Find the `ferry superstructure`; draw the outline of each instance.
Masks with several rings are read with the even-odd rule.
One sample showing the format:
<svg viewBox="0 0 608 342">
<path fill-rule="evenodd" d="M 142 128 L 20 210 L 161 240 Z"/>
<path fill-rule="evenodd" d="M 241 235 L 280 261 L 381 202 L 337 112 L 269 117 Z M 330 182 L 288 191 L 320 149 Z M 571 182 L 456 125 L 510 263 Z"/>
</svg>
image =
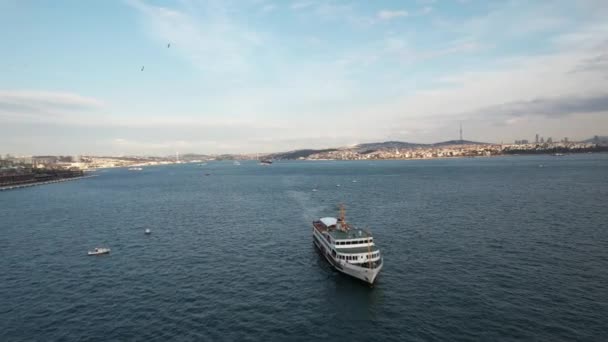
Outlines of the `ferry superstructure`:
<svg viewBox="0 0 608 342">
<path fill-rule="evenodd" d="M 313 242 L 327 260 L 336 270 L 361 280 L 370 284 L 374 283 L 383 265 L 382 256 L 379 249 L 375 244 L 373 236 L 370 232 L 360 229 L 352 227 L 346 222 L 345 215 L 345 208 L 340 206 L 340 218 L 326 217 L 313 221 Z"/>
</svg>

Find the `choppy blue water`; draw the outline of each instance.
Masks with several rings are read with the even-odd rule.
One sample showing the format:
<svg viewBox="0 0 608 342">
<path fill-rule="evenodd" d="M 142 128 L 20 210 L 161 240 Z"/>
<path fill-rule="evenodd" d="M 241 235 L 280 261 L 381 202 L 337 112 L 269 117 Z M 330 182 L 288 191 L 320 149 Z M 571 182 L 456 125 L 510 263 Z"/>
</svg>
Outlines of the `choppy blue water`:
<svg viewBox="0 0 608 342">
<path fill-rule="evenodd" d="M 140 173 L 123 170 L 102 171 L 96 178 L 0 193 L 0 340 L 163 341 L 167 340 L 250 341 L 331 339 L 336 341 L 359 340 L 545 340 L 606 340 L 608 332 L 608 154 L 593 154 L 559 157 L 543 156 L 415 161 L 303 162 L 279 162 L 265 168 L 249 161 L 238 167 L 229 162 L 144 168 Z M 311 238 L 311 221 L 319 216 L 336 215 L 339 202 L 347 204 L 347 217 L 356 225 L 370 228 L 383 252 L 386 264 L 374 288 L 333 271 L 314 249 Z M 110 246 L 113 254 L 103 257 L 87 257 L 86 251 L 96 246 Z M 152 236 L 143 235 L 146 228 L 152 229 Z"/>
</svg>

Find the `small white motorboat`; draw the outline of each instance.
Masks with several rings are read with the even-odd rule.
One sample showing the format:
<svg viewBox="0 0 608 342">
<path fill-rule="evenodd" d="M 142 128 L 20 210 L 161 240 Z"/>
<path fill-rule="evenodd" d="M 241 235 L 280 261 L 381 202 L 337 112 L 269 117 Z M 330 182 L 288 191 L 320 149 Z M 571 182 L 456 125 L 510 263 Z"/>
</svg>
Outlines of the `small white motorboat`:
<svg viewBox="0 0 608 342">
<path fill-rule="evenodd" d="M 318 191 L 315 187 L 314 189 L 313 187 L 312 192 L 317 192 Z"/>
<path fill-rule="evenodd" d="M 97 255 L 102 255 L 111 253 L 109 248 L 96 248 L 88 252 L 89 257 L 90 256 Z"/>
<path fill-rule="evenodd" d="M 145 234 L 149 234 L 147 235 L 151 234 L 151 230 L 149 229 L 145 229 Z"/>
</svg>

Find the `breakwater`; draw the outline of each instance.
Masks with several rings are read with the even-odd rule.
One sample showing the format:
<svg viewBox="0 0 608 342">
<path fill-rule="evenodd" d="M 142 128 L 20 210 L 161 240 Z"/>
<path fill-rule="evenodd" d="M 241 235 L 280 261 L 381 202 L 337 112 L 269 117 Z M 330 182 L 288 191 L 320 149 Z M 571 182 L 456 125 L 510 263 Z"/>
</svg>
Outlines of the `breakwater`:
<svg viewBox="0 0 608 342">
<path fill-rule="evenodd" d="M 85 176 L 81 176 L 66 178 L 62 178 L 56 179 L 37 182 L 24 183 L 9 185 L 0 186 L 0 191 L 4 191 L 13 190 L 17 189 L 30 187 L 34 186 L 50 184 L 76 180 L 94 177 L 98 175 L 87 175 Z"/>
</svg>

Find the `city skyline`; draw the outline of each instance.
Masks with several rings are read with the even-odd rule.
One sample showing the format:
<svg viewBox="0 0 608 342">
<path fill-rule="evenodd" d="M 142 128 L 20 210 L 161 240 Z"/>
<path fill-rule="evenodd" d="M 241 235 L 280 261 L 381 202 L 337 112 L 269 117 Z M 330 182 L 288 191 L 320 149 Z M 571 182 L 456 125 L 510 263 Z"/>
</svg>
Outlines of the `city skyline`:
<svg viewBox="0 0 608 342">
<path fill-rule="evenodd" d="M 608 3 L 594 0 L 576 1 L 435 1 L 431 0 L 360 2 L 334 1 L 166 1 L 127 0 L 88 4 L 60 1 L 51 3 L 3 2 L 0 6 L 0 36 L 3 40 L 0 89 L 0 153 L 31 155 L 170 155 L 176 153 L 267 153 L 309 148 L 325 148 L 391 140 L 425 143 L 459 139 L 461 125 L 463 139 L 492 143 L 534 140 L 536 135 L 574 141 L 607 134 L 600 127 L 608 127 L 608 28 L 604 19 L 608 14 Z"/>
</svg>

